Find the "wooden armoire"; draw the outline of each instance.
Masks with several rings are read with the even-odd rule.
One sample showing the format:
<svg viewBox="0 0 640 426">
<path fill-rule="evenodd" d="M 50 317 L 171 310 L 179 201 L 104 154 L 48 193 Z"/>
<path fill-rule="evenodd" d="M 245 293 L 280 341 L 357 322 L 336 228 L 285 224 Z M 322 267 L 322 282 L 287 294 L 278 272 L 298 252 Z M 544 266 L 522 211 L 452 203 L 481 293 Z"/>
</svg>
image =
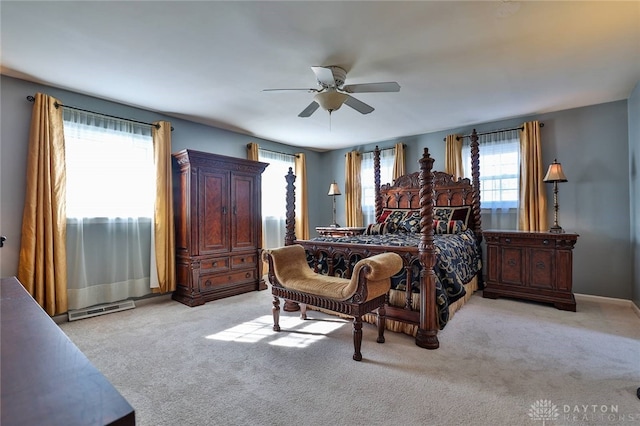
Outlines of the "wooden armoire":
<svg viewBox="0 0 640 426">
<path fill-rule="evenodd" d="M 177 285 L 172 298 L 189 306 L 197 306 L 209 301 L 250 291 L 267 289 L 262 276 L 260 256 L 262 235 L 261 216 L 261 174 L 269 164 L 186 149 L 173 154 L 173 172 Z"/>
</svg>

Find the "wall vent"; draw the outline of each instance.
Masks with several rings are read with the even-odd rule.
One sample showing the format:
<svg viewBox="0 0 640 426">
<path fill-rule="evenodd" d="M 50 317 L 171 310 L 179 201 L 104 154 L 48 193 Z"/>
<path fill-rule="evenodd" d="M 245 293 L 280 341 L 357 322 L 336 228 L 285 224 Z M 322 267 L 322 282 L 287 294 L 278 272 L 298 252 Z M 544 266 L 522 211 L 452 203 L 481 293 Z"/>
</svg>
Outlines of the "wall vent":
<svg viewBox="0 0 640 426">
<path fill-rule="evenodd" d="M 109 313 L 121 311 L 135 308 L 135 304 L 133 300 L 124 301 L 108 304 L 95 306 L 78 310 L 68 311 L 68 321 L 78 320 L 92 317 Z"/>
</svg>

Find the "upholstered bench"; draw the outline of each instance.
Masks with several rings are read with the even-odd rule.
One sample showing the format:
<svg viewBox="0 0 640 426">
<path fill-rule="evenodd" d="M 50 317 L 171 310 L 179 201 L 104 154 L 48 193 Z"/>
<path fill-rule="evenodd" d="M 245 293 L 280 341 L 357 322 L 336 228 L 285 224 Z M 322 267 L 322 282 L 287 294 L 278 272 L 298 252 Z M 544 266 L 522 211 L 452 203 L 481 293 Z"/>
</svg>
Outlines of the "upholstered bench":
<svg viewBox="0 0 640 426">
<path fill-rule="evenodd" d="M 300 303 L 302 319 L 306 319 L 306 304 L 353 317 L 354 360 L 358 361 L 362 359 L 361 349 L 362 335 L 362 315 L 377 310 L 378 343 L 384 343 L 385 313 L 384 307 L 392 276 L 401 270 L 404 262 L 397 253 L 384 253 L 362 259 L 355 264 L 351 279 L 317 274 L 308 265 L 304 248 L 300 245 L 291 245 L 263 251 L 263 259 L 269 263 L 268 278 L 271 284 L 273 300 L 274 331 L 279 331 L 280 298 Z"/>
</svg>

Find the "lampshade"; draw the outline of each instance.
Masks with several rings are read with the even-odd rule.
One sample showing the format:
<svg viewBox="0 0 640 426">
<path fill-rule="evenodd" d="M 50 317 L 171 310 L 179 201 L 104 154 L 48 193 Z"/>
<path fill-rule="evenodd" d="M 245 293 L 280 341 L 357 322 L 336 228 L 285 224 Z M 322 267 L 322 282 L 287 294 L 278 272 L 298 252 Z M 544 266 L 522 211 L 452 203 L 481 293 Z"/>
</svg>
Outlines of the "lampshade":
<svg viewBox="0 0 640 426">
<path fill-rule="evenodd" d="M 333 90 L 315 94 L 314 99 L 323 109 L 331 112 L 339 109 L 348 97 L 347 95 Z"/>
<path fill-rule="evenodd" d="M 336 182 L 333 182 L 330 186 L 328 193 L 329 196 L 341 195 L 340 189 L 339 188 Z"/>
<path fill-rule="evenodd" d="M 558 163 L 555 158 L 554 161 L 550 166 L 543 180 L 545 182 L 567 182 L 567 178 L 563 172 L 561 163 Z"/>
</svg>

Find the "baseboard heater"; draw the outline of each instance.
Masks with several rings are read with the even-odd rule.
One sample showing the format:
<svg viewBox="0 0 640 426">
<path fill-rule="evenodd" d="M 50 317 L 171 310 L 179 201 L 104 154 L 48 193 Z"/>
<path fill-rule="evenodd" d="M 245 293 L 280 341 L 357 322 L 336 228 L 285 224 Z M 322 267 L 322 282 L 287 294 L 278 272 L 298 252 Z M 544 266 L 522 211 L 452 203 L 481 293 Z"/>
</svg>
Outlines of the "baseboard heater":
<svg viewBox="0 0 640 426">
<path fill-rule="evenodd" d="M 128 300 L 119 302 L 95 306 L 78 310 L 68 311 L 68 321 L 71 321 L 89 318 L 92 317 L 109 313 L 121 311 L 135 308 L 135 304 L 133 300 Z"/>
</svg>

